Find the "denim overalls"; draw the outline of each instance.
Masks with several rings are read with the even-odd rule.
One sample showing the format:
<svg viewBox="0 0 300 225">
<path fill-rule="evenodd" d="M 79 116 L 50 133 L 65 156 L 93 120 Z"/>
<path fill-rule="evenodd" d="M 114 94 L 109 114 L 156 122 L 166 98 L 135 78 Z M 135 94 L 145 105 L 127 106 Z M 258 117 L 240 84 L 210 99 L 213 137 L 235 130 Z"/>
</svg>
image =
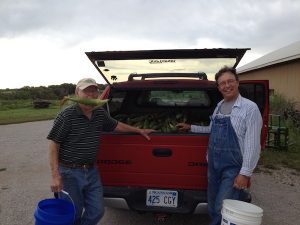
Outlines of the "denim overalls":
<svg viewBox="0 0 300 225">
<path fill-rule="evenodd" d="M 218 112 L 212 122 L 211 132 L 209 140 L 208 153 L 208 209 L 211 219 L 212 219 L 210 225 L 220 225 L 222 217 L 221 212 L 222 204 L 224 199 L 239 199 L 241 191 L 233 187 L 234 179 L 239 173 L 242 166 L 242 162 L 243 160 L 239 145 L 237 136 L 231 123 L 230 116 L 226 116 L 222 115 Z"/>
</svg>

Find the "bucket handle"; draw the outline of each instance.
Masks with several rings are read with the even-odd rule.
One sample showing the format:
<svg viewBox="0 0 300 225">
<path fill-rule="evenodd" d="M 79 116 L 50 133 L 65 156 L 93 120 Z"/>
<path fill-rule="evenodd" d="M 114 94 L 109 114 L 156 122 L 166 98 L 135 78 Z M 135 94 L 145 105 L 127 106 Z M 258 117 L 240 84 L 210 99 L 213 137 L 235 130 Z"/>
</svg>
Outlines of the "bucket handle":
<svg viewBox="0 0 300 225">
<path fill-rule="evenodd" d="M 69 193 L 63 190 L 61 190 L 62 193 L 68 196 L 68 197 L 71 201 L 74 209 L 74 216 L 73 223 L 75 221 L 76 215 L 76 210 L 74 202 L 72 198 Z M 54 192 L 54 196 L 57 200 L 58 198 L 58 192 Z"/>
</svg>

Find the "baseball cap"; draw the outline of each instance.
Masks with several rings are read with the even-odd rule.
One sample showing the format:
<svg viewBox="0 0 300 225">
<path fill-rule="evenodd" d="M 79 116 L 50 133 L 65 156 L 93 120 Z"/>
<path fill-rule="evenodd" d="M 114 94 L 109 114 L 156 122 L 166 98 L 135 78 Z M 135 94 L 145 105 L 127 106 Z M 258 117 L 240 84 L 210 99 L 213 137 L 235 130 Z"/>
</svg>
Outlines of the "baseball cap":
<svg viewBox="0 0 300 225">
<path fill-rule="evenodd" d="M 78 89 L 83 90 L 86 88 L 90 86 L 94 86 L 98 88 L 98 85 L 94 79 L 90 78 L 84 78 L 82 79 L 77 83 L 76 88 L 80 88 Z"/>
</svg>

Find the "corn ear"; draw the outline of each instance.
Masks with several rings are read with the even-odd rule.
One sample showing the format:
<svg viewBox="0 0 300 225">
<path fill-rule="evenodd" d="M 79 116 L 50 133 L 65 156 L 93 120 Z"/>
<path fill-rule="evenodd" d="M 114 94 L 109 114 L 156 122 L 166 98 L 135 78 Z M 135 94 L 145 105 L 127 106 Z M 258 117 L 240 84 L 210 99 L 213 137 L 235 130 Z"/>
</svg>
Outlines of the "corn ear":
<svg viewBox="0 0 300 225">
<path fill-rule="evenodd" d="M 66 96 L 61 100 L 60 105 L 61 106 L 63 106 L 67 101 L 71 101 L 86 105 L 98 106 L 102 106 L 106 104 L 108 101 L 108 99 L 100 100 L 102 99 L 89 99 L 85 98 L 73 97 Z"/>
</svg>

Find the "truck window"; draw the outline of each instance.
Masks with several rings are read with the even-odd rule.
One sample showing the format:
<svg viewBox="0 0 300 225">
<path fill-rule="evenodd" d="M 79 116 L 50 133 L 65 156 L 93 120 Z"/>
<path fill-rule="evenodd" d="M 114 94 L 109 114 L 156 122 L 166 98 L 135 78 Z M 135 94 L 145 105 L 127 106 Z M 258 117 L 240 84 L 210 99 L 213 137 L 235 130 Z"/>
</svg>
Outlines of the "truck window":
<svg viewBox="0 0 300 225">
<path fill-rule="evenodd" d="M 149 91 L 145 91 L 138 97 L 137 101 L 138 105 L 143 105 L 162 106 L 173 107 L 171 106 L 178 107 L 186 106 L 199 107 L 208 107 L 212 104 L 211 103 L 210 99 L 206 91 L 194 90 L 153 90 Z"/>
</svg>

